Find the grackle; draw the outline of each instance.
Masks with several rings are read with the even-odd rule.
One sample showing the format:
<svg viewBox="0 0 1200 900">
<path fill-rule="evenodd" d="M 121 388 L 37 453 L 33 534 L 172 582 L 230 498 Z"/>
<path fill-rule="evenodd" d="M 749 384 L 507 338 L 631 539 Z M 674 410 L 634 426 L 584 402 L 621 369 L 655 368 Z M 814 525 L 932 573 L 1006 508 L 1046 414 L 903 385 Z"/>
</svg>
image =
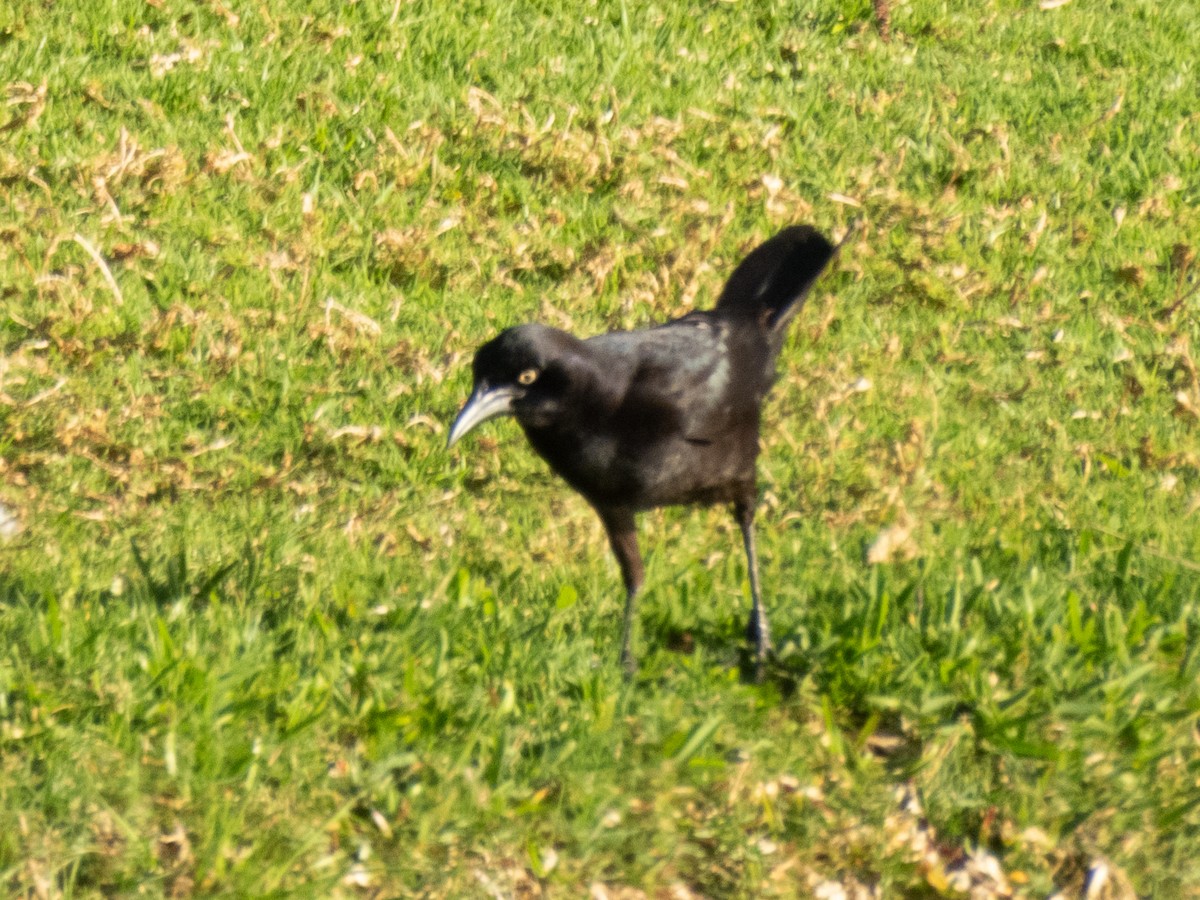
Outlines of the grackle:
<svg viewBox="0 0 1200 900">
<path fill-rule="evenodd" d="M 811 226 L 791 226 L 754 249 L 734 271 L 713 309 L 693 312 L 659 326 L 635 331 L 615 331 L 582 340 L 542 324 L 522 324 L 505 330 L 476 351 L 473 392 L 449 430 L 448 448 L 484 421 L 503 415 L 515 416 L 536 452 L 597 510 L 621 569 L 626 592 L 621 659 L 628 672 L 635 668 L 630 642 L 637 596 L 645 574 L 636 536 L 635 512 L 665 505 L 730 503 L 743 536 L 753 603 L 746 631 L 756 654 L 756 674 L 760 679 L 771 641 L 760 589 L 753 523 L 756 503 L 756 464 L 762 403 L 775 379 L 775 365 L 788 324 L 838 248 Z"/>
</svg>

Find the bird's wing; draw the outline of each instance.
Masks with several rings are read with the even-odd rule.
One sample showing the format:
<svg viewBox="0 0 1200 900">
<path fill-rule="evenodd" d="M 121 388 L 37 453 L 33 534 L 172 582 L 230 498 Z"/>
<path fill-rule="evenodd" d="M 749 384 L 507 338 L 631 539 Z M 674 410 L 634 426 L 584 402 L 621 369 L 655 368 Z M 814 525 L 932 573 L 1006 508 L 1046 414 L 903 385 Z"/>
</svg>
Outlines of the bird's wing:
<svg viewBox="0 0 1200 900">
<path fill-rule="evenodd" d="M 617 415 L 628 428 L 659 440 L 677 437 L 701 443 L 715 439 L 730 420 L 730 402 L 737 388 L 730 356 L 730 325 L 706 313 L 696 313 L 655 328 L 629 332 L 612 332 L 589 339 L 586 343 L 614 376 L 622 372 L 628 380 Z"/>
</svg>

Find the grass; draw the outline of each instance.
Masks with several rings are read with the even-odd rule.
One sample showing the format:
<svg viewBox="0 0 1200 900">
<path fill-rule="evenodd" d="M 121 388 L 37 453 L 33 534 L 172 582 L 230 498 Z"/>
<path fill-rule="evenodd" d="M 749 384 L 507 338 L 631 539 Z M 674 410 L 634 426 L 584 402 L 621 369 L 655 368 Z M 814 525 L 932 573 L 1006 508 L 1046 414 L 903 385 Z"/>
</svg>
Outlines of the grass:
<svg viewBox="0 0 1200 900">
<path fill-rule="evenodd" d="M 628 4 L 255 3 L 17 2 L 0 21 L 0 504 L 24 530 L 0 544 L 0 883 L 20 896 L 623 896 L 966 895 L 1077 893 L 1107 870 L 1114 896 L 1196 896 L 1200 831 L 1200 397 L 1196 235 L 1200 233 L 1200 122 L 1193 101 L 1200 27 L 1185 7 L 1130 0 L 1097 5 L 910 1 L 893 8 L 894 41 L 879 41 L 867 2 Z M 637 680 L 620 678 L 618 578 L 594 515 L 531 454 L 513 424 L 493 425 L 447 455 L 444 426 L 467 393 L 472 349 L 501 327 L 534 317 L 585 334 L 648 323 L 711 301 L 741 254 L 788 221 L 857 231 L 793 328 L 764 430 L 760 554 L 779 655 L 767 685 L 746 685 L 737 672 L 748 586 L 728 513 L 670 510 L 643 517 L 648 563 Z"/>
</svg>

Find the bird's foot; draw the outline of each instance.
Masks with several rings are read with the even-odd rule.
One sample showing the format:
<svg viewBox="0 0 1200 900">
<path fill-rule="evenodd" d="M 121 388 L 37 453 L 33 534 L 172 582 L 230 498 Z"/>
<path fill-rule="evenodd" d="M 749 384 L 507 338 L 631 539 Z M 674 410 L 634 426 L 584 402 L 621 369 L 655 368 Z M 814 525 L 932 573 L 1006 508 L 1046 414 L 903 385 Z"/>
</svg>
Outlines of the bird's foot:
<svg viewBox="0 0 1200 900">
<path fill-rule="evenodd" d="M 754 683 L 760 683 L 764 680 L 766 663 L 773 650 L 769 632 L 765 625 L 756 614 L 752 612 L 747 623 L 746 634 L 747 643 L 754 649 Z"/>
<path fill-rule="evenodd" d="M 769 631 L 754 612 L 751 613 L 746 624 L 745 635 L 747 643 L 756 649 L 759 658 L 765 658 L 773 649 Z"/>
</svg>

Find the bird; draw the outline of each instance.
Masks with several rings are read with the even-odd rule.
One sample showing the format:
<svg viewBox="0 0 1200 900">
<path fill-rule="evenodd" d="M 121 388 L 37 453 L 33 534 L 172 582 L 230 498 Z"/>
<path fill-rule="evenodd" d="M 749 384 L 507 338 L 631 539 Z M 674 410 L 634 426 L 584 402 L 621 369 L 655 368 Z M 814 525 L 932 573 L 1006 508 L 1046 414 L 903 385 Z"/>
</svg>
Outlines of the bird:
<svg viewBox="0 0 1200 900">
<path fill-rule="evenodd" d="M 616 330 L 583 339 L 542 323 L 515 324 L 481 346 L 473 357 L 473 391 L 449 428 L 447 450 L 484 422 L 503 416 L 515 417 L 532 447 L 598 514 L 620 568 L 626 594 L 619 661 L 630 676 L 637 670 L 632 647 L 636 602 L 644 580 L 644 565 L 637 538 L 636 513 L 663 506 L 729 504 L 741 532 L 752 598 L 745 636 L 754 650 L 756 680 L 761 681 L 772 643 L 760 585 L 754 523 L 757 501 L 757 463 L 762 405 L 776 378 L 776 366 L 788 325 L 839 248 L 811 225 L 790 225 L 754 248 L 733 271 L 712 309 L 694 311 L 660 325 L 637 330 Z"/>
</svg>

